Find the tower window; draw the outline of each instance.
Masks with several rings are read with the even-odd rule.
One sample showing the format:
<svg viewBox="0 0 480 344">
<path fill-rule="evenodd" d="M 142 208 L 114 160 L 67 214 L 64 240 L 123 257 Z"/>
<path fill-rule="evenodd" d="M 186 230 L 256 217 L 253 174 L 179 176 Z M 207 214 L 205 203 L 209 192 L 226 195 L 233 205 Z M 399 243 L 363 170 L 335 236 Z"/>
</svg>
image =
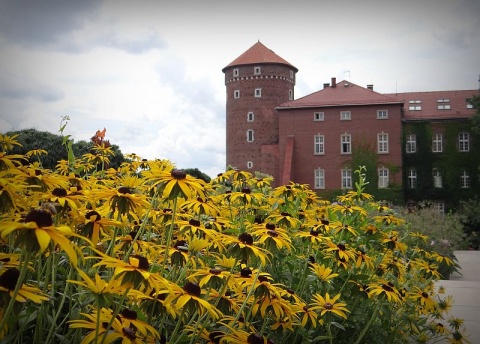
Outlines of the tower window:
<svg viewBox="0 0 480 344">
<path fill-rule="evenodd" d="M 233 77 L 238 77 L 239 75 L 239 70 L 240 69 L 236 68 L 234 69 L 233 70 Z"/>
<path fill-rule="evenodd" d="M 240 90 L 234 90 L 234 99 L 236 99 L 240 98 Z"/>
<path fill-rule="evenodd" d="M 254 75 L 260 75 L 261 73 L 261 67 L 257 66 L 255 67 L 254 68 Z"/>
<path fill-rule="evenodd" d="M 248 161 L 247 164 L 247 168 L 250 169 L 253 167 L 253 162 L 252 161 Z"/>
<path fill-rule="evenodd" d="M 254 120 L 254 113 L 252 112 L 248 112 L 247 115 L 247 122 L 253 122 Z"/>
<path fill-rule="evenodd" d="M 256 88 L 254 92 L 254 96 L 257 98 L 261 98 L 262 93 L 262 89 L 260 88 Z"/>
<path fill-rule="evenodd" d="M 247 142 L 253 142 L 254 140 L 254 131 L 250 129 L 248 130 L 247 131 Z"/>
<path fill-rule="evenodd" d="M 293 100 L 293 91 L 291 90 L 289 90 L 289 100 Z"/>
</svg>

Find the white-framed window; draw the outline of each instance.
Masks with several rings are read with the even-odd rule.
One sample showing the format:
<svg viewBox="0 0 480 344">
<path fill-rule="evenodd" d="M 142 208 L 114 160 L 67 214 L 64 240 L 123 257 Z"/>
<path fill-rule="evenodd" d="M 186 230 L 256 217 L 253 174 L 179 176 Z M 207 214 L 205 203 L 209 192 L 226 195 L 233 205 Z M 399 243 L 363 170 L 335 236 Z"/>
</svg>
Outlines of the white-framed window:
<svg viewBox="0 0 480 344">
<path fill-rule="evenodd" d="M 324 118 L 324 112 L 314 112 L 314 121 L 322 121 L 326 120 Z"/>
<path fill-rule="evenodd" d="M 388 188 L 389 184 L 389 169 L 385 168 L 386 167 L 382 167 L 378 169 L 378 188 Z"/>
<path fill-rule="evenodd" d="M 351 112 L 349 111 L 341 111 L 340 114 L 340 120 L 351 120 Z"/>
<path fill-rule="evenodd" d="M 422 109 L 421 102 L 421 100 L 409 100 L 409 110 L 412 111 L 418 111 Z"/>
<path fill-rule="evenodd" d="M 254 69 L 254 75 L 260 75 L 261 73 L 261 67 L 259 66 L 255 66 Z"/>
<path fill-rule="evenodd" d="M 458 148 L 460 152 L 469 152 L 469 133 L 467 132 L 460 132 L 458 135 Z"/>
<path fill-rule="evenodd" d="M 325 170 L 321 168 L 318 168 L 314 170 L 314 188 L 317 189 L 325 189 Z"/>
<path fill-rule="evenodd" d="M 293 90 L 289 90 L 289 100 L 293 100 Z"/>
<path fill-rule="evenodd" d="M 314 154 L 317 155 L 321 155 L 325 154 L 325 142 L 324 135 L 318 134 L 314 136 Z"/>
<path fill-rule="evenodd" d="M 247 122 L 253 122 L 254 120 L 254 113 L 252 112 L 248 112 L 247 115 Z"/>
<path fill-rule="evenodd" d="M 345 133 L 341 135 L 341 154 L 351 154 L 351 135 L 346 133 Z"/>
<path fill-rule="evenodd" d="M 251 161 L 247 161 L 247 168 L 250 169 L 253 167 L 253 162 Z"/>
<path fill-rule="evenodd" d="M 451 109 L 450 100 L 451 99 L 443 98 L 441 99 L 437 99 L 437 109 L 442 110 L 447 110 Z"/>
<path fill-rule="evenodd" d="M 342 189 L 351 189 L 352 187 L 352 170 L 347 168 L 343 168 L 341 172 L 342 172 Z"/>
<path fill-rule="evenodd" d="M 388 110 L 377 110 L 377 119 L 388 119 Z"/>
<path fill-rule="evenodd" d="M 408 186 L 411 190 L 412 189 L 416 188 L 417 182 L 417 173 L 415 169 L 410 169 L 408 172 Z"/>
<path fill-rule="evenodd" d="M 253 142 L 254 140 L 254 131 L 250 129 L 248 129 L 246 135 L 247 133 L 247 142 Z"/>
<path fill-rule="evenodd" d="M 388 134 L 383 132 L 377 134 L 377 150 L 379 154 L 384 154 L 389 152 L 389 145 L 388 138 Z"/>
<path fill-rule="evenodd" d="M 460 183 L 461 188 L 469 188 L 470 186 L 470 177 L 466 170 L 465 169 L 462 173 L 462 175 L 460 177 Z"/>
<path fill-rule="evenodd" d="M 442 176 L 440 170 L 439 170 L 436 168 L 434 168 L 432 172 L 433 172 L 433 186 L 436 188 L 442 188 Z"/>
<path fill-rule="evenodd" d="M 442 215 L 446 214 L 445 213 L 445 203 L 443 202 L 435 202 L 434 204 L 433 202 L 433 207 Z"/>
<path fill-rule="evenodd" d="M 294 78 L 294 74 L 293 70 L 290 70 L 290 79 L 293 79 Z"/>
<path fill-rule="evenodd" d="M 238 77 L 239 75 L 239 70 L 240 69 L 236 68 L 234 69 L 233 70 L 233 77 Z"/>
<path fill-rule="evenodd" d="M 466 108 L 469 109 L 473 109 L 473 105 L 471 103 L 472 98 L 471 100 L 471 98 L 467 98 L 466 101 Z"/>
<path fill-rule="evenodd" d="M 415 153 L 416 151 L 416 135 L 414 134 L 408 134 L 406 140 L 406 153 Z"/>
<path fill-rule="evenodd" d="M 443 151 L 443 135 L 441 134 L 433 134 L 432 139 L 432 152 L 434 152 L 438 153 Z"/>
<path fill-rule="evenodd" d="M 236 99 L 240 98 L 240 90 L 234 90 L 234 99 Z"/>
<path fill-rule="evenodd" d="M 262 89 L 260 88 L 256 88 L 254 92 L 255 99 L 256 98 L 261 98 L 262 94 Z"/>
</svg>

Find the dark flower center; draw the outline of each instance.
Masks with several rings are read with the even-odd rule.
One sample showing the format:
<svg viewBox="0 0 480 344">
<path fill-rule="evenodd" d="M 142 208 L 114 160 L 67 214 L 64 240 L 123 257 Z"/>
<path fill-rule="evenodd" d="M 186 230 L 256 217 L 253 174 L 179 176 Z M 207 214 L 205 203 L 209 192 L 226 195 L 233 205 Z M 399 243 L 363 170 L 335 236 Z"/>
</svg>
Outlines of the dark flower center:
<svg viewBox="0 0 480 344">
<path fill-rule="evenodd" d="M 322 225 L 329 225 L 330 222 L 327 220 L 321 220 Z"/>
<path fill-rule="evenodd" d="M 191 282 L 189 282 L 184 285 L 183 290 L 188 294 L 193 296 L 200 297 L 201 293 L 201 289 L 199 285 L 198 284 Z"/>
<path fill-rule="evenodd" d="M 63 188 L 55 188 L 52 192 L 53 195 L 57 197 L 66 197 L 67 195 L 67 191 Z"/>
<path fill-rule="evenodd" d="M 199 220 L 195 219 L 191 219 L 190 218 L 189 223 L 191 226 L 199 227 L 201 223 L 200 222 Z"/>
<path fill-rule="evenodd" d="M 273 230 L 268 230 L 267 233 L 269 235 L 272 237 L 278 237 L 279 235 L 279 233 L 277 231 Z"/>
<path fill-rule="evenodd" d="M 310 263 L 314 264 L 315 262 L 315 257 L 311 256 L 310 255 L 308 259 L 309 263 Z"/>
<path fill-rule="evenodd" d="M 123 186 L 119 188 L 118 191 L 119 193 L 124 194 L 131 194 L 132 192 L 130 188 Z"/>
<path fill-rule="evenodd" d="M 24 220 L 26 223 L 31 222 L 35 222 L 39 228 L 52 226 L 53 225 L 53 221 L 52 216 L 48 211 L 41 209 L 37 210 L 33 210 L 28 213 Z"/>
<path fill-rule="evenodd" d="M 290 289 L 287 289 L 287 292 L 292 295 L 296 294 L 295 293 L 294 290 Z"/>
<path fill-rule="evenodd" d="M 173 171 L 172 169 L 171 176 L 174 178 L 178 180 L 186 179 L 187 174 L 184 170 L 178 169 L 174 169 Z"/>
<path fill-rule="evenodd" d="M 132 255 L 131 258 L 136 258 L 138 261 L 138 268 L 142 270 L 148 270 L 149 268 L 149 266 L 148 259 L 142 256 L 138 255 Z"/>
<path fill-rule="evenodd" d="M 242 268 L 241 271 L 241 277 L 250 277 L 252 273 L 252 270 L 249 268 Z"/>
<path fill-rule="evenodd" d="M 258 334 L 250 334 L 247 338 L 247 343 L 250 344 L 264 344 L 264 337 Z"/>
<path fill-rule="evenodd" d="M 271 223 L 267 223 L 266 226 L 267 229 L 270 230 L 275 230 L 276 227 L 275 224 Z"/>
<path fill-rule="evenodd" d="M 337 246 L 339 250 L 344 251 L 346 250 L 346 248 L 344 244 L 338 244 Z"/>
<path fill-rule="evenodd" d="M 331 304 L 332 303 L 326 302 L 323 307 L 325 307 L 323 308 L 329 310 L 333 309 L 333 305 Z"/>
<path fill-rule="evenodd" d="M 124 318 L 132 320 L 136 320 L 137 318 L 137 312 L 133 310 L 125 308 L 121 313 L 121 314 Z"/>
<path fill-rule="evenodd" d="M 281 212 L 281 215 L 285 217 L 288 216 L 292 216 L 287 212 Z"/>
<path fill-rule="evenodd" d="M 130 236 L 132 240 L 137 236 L 138 232 L 136 231 L 131 231 L 128 235 Z"/>
<path fill-rule="evenodd" d="M 238 239 L 243 243 L 247 245 L 253 245 L 254 239 L 253 241 L 253 237 L 249 234 L 247 233 L 243 233 L 239 235 Z"/>
<path fill-rule="evenodd" d="M 311 236 L 317 237 L 319 234 L 319 232 L 315 230 L 311 230 L 310 233 Z"/>
<path fill-rule="evenodd" d="M 424 298 L 428 298 L 429 297 L 428 293 L 424 292 L 422 292 L 422 297 Z"/>
<path fill-rule="evenodd" d="M 101 219 L 101 215 L 98 212 L 94 211 L 90 211 L 86 213 L 86 218 L 91 221 L 93 216 L 94 217 L 96 217 L 92 220 L 95 222 L 99 221 Z"/>
<path fill-rule="evenodd" d="M 14 268 L 11 268 L 7 270 L 0 276 L 0 285 L 10 291 L 14 291 L 19 277 L 20 276 L 20 272 L 19 270 Z"/>
<path fill-rule="evenodd" d="M 247 188 L 242 188 L 242 193 L 247 194 L 251 194 L 251 189 L 246 187 Z"/>
<path fill-rule="evenodd" d="M 210 273 L 214 275 L 219 275 L 222 271 L 222 270 L 217 268 L 213 268 L 209 270 Z"/>
</svg>

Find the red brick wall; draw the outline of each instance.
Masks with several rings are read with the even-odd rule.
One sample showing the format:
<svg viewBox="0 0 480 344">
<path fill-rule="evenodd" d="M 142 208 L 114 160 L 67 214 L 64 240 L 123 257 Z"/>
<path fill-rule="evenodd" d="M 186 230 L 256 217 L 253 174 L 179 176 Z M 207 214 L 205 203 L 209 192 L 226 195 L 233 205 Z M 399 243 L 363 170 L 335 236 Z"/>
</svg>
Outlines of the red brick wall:
<svg viewBox="0 0 480 344">
<path fill-rule="evenodd" d="M 285 65 L 265 64 L 237 66 L 225 70 L 226 96 L 226 148 L 227 164 L 247 171 L 247 161 L 253 161 L 251 172 L 258 171 L 271 174 L 276 178 L 278 169 L 278 158 L 275 149 L 264 149 L 262 154 L 262 145 L 278 145 L 278 117 L 275 108 L 280 104 L 289 100 L 289 90 L 294 91 L 294 81 L 290 77 L 290 72 L 292 68 Z M 247 132 L 250 129 L 254 131 L 254 142 L 247 142 Z M 254 112 L 254 122 L 248 122 L 247 118 L 248 112 Z M 261 88 L 261 98 L 255 98 L 254 93 L 256 88 Z M 257 65 L 261 67 L 261 75 L 254 75 L 254 69 Z M 234 90 L 240 90 L 240 98 L 234 99 Z M 234 68 L 239 68 L 239 77 L 233 77 Z"/>
<path fill-rule="evenodd" d="M 399 172 L 394 175 L 390 170 L 390 182 L 401 183 L 401 158 L 402 154 L 401 135 L 401 118 L 400 105 L 369 105 L 367 106 L 335 107 L 316 109 L 296 109 L 279 111 L 279 146 L 280 166 L 282 166 L 285 153 L 285 140 L 290 134 L 295 137 L 292 173 L 291 179 L 296 182 L 304 184 L 314 185 L 314 169 L 319 168 L 325 169 L 325 178 L 326 190 L 337 189 L 341 188 L 341 170 L 344 164 L 350 163 L 352 154 L 340 154 L 341 143 L 341 134 L 346 133 L 351 134 L 352 144 L 352 150 L 357 142 L 368 143 L 377 151 L 377 133 L 388 133 L 389 139 L 389 154 L 378 154 L 378 164 L 391 164 L 399 167 Z M 325 143 L 325 155 L 314 155 L 314 137 L 317 133 L 324 135 Z M 388 110 L 388 120 L 377 119 L 377 110 Z M 351 111 L 351 120 L 340 121 L 340 111 Z M 314 121 L 314 115 L 316 111 L 324 113 L 325 121 Z M 367 174 L 373 173 L 377 175 L 377 171 L 367 171 Z"/>
</svg>

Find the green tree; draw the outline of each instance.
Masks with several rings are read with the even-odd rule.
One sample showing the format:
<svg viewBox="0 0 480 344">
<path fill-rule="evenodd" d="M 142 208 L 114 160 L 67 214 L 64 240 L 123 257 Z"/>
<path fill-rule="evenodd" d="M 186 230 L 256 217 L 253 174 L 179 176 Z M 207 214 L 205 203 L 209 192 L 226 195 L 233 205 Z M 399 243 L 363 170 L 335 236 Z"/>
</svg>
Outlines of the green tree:
<svg viewBox="0 0 480 344">
<path fill-rule="evenodd" d="M 472 249 L 479 249 L 480 245 L 480 198 L 478 195 L 468 200 L 460 202 L 459 213 L 463 215 L 462 219 L 462 223 L 464 227 L 464 231 L 467 236 L 468 240 Z"/>
<path fill-rule="evenodd" d="M 54 170 L 59 160 L 66 159 L 68 158 L 66 149 L 63 143 L 63 136 L 44 131 L 39 131 L 32 128 L 9 132 L 6 134 L 12 135 L 18 134 L 17 140 L 22 146 L 15 146 L 11 154 L 24 154 L 29 151 L 36 149 L 41 149 L 46 150 L 49 154 L 38 156 L 31 157 L 33 163 L 37 158 L 44 168 Z M 79 158 L 84 154 L 89 153 L 93 147 L 93 143 L 83 140 L 81 140 L 72 144 L 72 149 L 75 157 Z M 123 154 L 117 145 L 112 145 L 112 148 L 115 154 L 110 160 L 110 167 L 118 168 L 123 161 L 124 161 Z"/>
<path fill-rule="evenodd" d="M 470 120 L 472 128 L 472 132 L 476 134 L 480 134 L 480 95 L 474 95 L 469 101 L 469 102 L 476 110 L 475 114 L 470 118 Z"/>
</svg>

